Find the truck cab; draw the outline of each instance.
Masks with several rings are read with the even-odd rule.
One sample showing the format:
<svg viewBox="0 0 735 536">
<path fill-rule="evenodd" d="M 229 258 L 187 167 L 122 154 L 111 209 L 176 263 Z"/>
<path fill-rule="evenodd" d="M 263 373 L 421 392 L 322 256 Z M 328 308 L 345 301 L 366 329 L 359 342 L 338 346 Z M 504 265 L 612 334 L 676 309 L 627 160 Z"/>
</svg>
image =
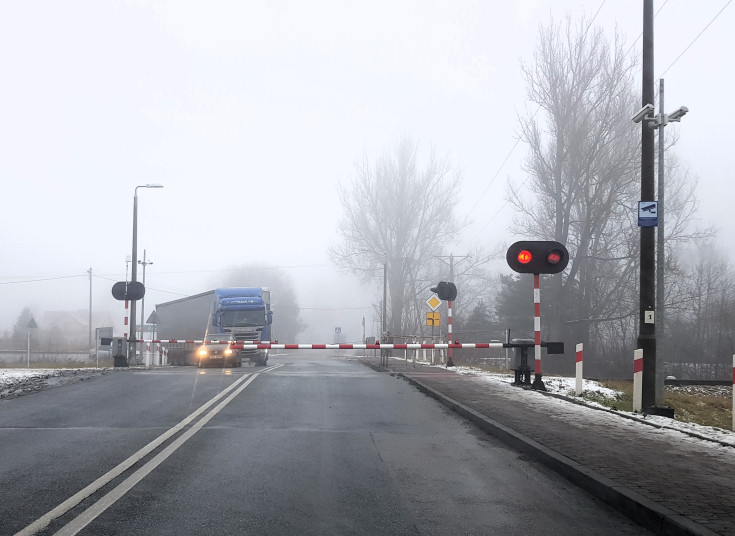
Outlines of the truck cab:
<svg viewBox="0 0 735 536">
<path fill-rule="evenodd" d="M 262 341 L 271 341 L 272 314 L 270 303 L 270 289 L 257 287 L 231 287 L 216 289 L 157 305 L 156 310 L 159 320 L 158 328 L 159 338 L 165 342 L 170 364 L 179 365 L 202 365 L 219 363 L 231 366 L 239 366 L 244 359 L 260 365 L 267 364 L 268 352 L 264 350 L 239 350 L 230 348 L 231 343 Z M 212 344 L 207 341 L 223 341 Z"/>
<path fill-rule="evenodd" d="M 272 318 L 272 312 L 270 308 L 270 291 L 266 288 L 235 287 L 215 290 L 215 298 L 206 337 L 207 340 L 223 340 L 235 343 L 243 343 L 259 341 L 270 341 Z M 237 350 L 231 350 L 228 343 L 227 348 L 211 348 L 222 353 L 231 352 L 227 356 L 223 355 L 223 362 L 232 362 L 238 367 L 244 358 L 257 365 L 266 365 L 268 358 L 268 350 L 249 349 Z M 208 358 L 211 362 L 212 354 L 208 353 Z M 200 352 L 209 349 L 203 347 Z"/>
</svg>

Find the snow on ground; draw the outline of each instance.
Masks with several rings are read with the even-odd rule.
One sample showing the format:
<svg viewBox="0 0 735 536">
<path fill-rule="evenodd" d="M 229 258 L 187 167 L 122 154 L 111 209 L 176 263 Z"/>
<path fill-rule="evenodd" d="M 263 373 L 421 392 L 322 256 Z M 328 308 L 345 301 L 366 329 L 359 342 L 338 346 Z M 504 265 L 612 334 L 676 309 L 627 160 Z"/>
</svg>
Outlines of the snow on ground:
<svg viewBox="0 0 735 536">
<path fill-rule="evenodd" d="M 114 369 L 81 368 L 83 369 L 0 369 L 0 399 L 12 398 L 51 387 L 71 382 L 79 381 L 108 372 Z"/>
<path fill-rule="evenodd" d="M 664 417 L 613 410 L 603 405 L 574 396 L 576 381 L 573 377 L 547 377 L 543 378 L 547 392 L 577 404 L 601 410 L 611 414 L 650 425 L 665 430 L 671 430 L 699 439 L 716 442 L 724 446 L 735 447 L 735 431 L 727 430 L 674 420 Z M 469 367 L 456 366 L 451 370 L 460 374 L 467 374 L 481 378 L 485 381 L 511 384 L 515 377 L 511 374 L 492 373 Z M 613 399 L 618 395 L 617 391 L 604 387 L 597 382 L 583 379 L 583 391 L 594 392 L 600 396 Z M 552 397 L 545 397 L 551 403 Z"/>
</svg>

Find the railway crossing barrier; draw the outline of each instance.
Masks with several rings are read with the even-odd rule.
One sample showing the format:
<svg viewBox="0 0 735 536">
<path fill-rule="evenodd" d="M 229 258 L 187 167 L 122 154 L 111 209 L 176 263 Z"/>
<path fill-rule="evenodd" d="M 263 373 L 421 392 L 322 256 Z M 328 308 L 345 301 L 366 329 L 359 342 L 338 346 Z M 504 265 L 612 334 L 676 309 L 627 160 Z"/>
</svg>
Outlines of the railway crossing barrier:
<svg viewBox="0 0 735 536">
<path fill-rule="evenodd" d="M 457 349 L 492 349 L 513 348 L 517 349 L 519 358 L 514 385 L 527 386 L 531 385 L 532 389 L 546 390 L 541 378 L 540 371 L 536 371 L 535 379 L 532 386 L 530 380 L 530 369 L 527 362 L 527 349 L 540 346 L 547 349 L 547 354 L 564 354 L 564 342 L 542 342 L 535 339 L 514 339 L 509 343 L 496 342 L 478 343 L 395 343 L 383 344 L 378 342 L 360 344 L 344 343 L 322 344 L 288 344 L 266 341 L 254 341 L 234 342 L 226 340 L 203 340 L 155 339 L 135 341 L 150 344 L 175 344 L 179 343 L 194 344 L 230 344 L 230 348 L 234 350 L 357 350 L 429 350 L 436 349 L 440 350 Z"/>
</svg>

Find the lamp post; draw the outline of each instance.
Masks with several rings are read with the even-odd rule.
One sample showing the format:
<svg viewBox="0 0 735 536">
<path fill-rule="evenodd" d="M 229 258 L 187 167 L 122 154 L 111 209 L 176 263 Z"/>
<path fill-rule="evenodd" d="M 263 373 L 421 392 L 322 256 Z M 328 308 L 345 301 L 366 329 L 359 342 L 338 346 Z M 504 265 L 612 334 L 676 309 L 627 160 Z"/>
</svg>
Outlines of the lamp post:
<svg viewBox="0 0 735 536">
<path fill-rule="evenodd" d="M 137 188 L 163 188 L 162 184 L 146 184 L 135 187 L 134 196 L 133 221 L 132 253 L 131 270 L 131 282 L 136 282 L 137 278 L 137 207 L 138 201 Z M 137 337 L 136 301 L 137 300 L 131 300 L 131 312 L 130 316 L 132 324 L 129 337 L 128 354 L 128 360 L 132 359 L 134 361 L 136 357 Z"/>
</svg>

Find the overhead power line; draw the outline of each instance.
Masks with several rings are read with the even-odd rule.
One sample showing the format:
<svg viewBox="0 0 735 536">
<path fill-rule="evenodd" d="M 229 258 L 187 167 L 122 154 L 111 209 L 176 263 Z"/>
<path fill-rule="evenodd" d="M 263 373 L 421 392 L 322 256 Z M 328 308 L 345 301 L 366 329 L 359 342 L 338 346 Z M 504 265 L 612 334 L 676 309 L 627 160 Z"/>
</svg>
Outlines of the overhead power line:
<svg viewBox="0 0 735 536">
<path fill-rule="evenodd" d="M 516 141 L 496 172 L 471 209 L 468 214 L 474 212 L 484 196 L 516 149 L 521 140 L 520 136 Z M 484 223 L 477 232 L 475 236 L 479 235 L 505 208 L 508 204 L 507 199 Z M 720 14 L 733 0 L 728 0 L 727 3 L 697 37 L 664 72 L 661 76 L 673 65 L 704 32 Z M 607 1 L 603 0 L 590 21 L 585 30 L 585 37 Z M 665 0 L 661 6 L 656 12 L 654 17 L 658 16 L 661 11 L 665 8 L 669 0 Z M 642 32 L 631 46 L 626 53 L 627 56 L 642 36 Z M 542 107 L 540 105 L 530 120 L 533 120 Z M 528 182 L 528 178 L 521 183 L 521 188 Z"/>
<path fill-rule="evenodd" d="M 475 210 L 499 175 L 512 155 L 515 151 L 522 138 L 519 136 L 502 162 L 497 170 L 488 183 L 467 215 L 471 215 Z M 585 29 L 585 37 L 605 4 L 607 0 L 603 0 Z M 506 200 L 501 206 L 482 227 L 481 230 L 485 228 L 505 207 L 508 203 Z M 533 121 L 541 108 L 540 104 L 530 119 Z"/>
<path fill-rule="evenodd" d="M 713 23 L 730 4 L 734 0 L 728 0 L 726 3 L 701 31 L 689 44 L 673 62 L 659 75 L 658 79 L 662 78 L 674 64 L 676 64 L 678 61 L 689 49 L 709 28 Z"/>
<path fill-rule="evenodd" d="M 81 274 L 77 275 L 61 276 L 56 277 L 38 278 L 28 279 L 13 281 L 8 281 L 0 282 L 0 285 L 6 285 L 17 284 L 38 282 L 58 280 L 75 278 L 88 277 L 88 274 Z"/>
</svg>

